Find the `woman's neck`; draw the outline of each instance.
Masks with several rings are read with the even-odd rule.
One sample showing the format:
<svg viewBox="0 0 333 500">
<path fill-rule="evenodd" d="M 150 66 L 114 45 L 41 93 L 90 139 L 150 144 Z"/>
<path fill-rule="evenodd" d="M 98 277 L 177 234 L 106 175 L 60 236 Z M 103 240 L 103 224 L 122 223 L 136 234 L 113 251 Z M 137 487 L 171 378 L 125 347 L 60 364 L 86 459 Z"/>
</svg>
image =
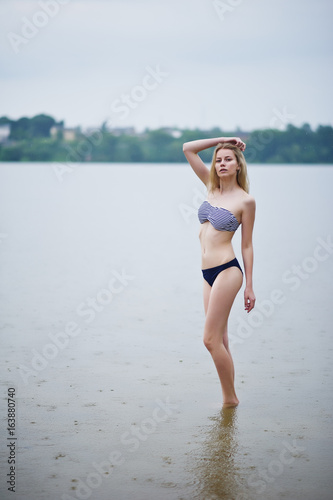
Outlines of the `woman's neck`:
<svg viewBox="0 0 333 500">
<path fill-rule="evenodd" d="M 225 179 L 222 181 L 220 178 L 220 185 L 218 189 L 220 193 L 220 194 L 225 193 L 229 193 L 239 188 L 236 178 L 234 178 L 229 180 Z"/>
</svg>

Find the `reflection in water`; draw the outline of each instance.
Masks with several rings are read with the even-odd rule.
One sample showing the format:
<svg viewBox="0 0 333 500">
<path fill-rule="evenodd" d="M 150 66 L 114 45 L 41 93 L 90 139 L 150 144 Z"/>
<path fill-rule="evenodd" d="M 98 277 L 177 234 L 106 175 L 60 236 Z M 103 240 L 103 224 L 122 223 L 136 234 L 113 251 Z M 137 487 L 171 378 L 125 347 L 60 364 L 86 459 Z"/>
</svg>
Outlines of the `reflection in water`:
<svg viewBox="0 0 333 500">
<path fill-rule="evenodd" d="M 213 423 L 205 433 L 206 437 L 200 449 L 200 455 L 195 458 L 195 463 L 191 470 L 196 476 L 197 491 L 193 498 L 203 500 L 216 500 L 220 499 L 237 500 L 243 497 L 244 490 L 240 483 L 240 471 L 238 468 L 236 455 L 238 450 L 237 433 L 237 407 L 231 408 L 223 408 L 217 416 L 211 418 Z"/>
</svg>

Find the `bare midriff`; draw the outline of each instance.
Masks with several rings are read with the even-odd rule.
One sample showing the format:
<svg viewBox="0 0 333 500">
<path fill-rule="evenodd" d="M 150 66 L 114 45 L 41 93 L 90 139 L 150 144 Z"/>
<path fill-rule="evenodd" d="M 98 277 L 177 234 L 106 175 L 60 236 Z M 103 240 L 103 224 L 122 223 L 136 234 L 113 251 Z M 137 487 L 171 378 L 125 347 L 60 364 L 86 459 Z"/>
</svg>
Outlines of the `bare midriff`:
<svg viewBox="0 0 333 500">
<path fill-rule="evenodd" d="M 235 257 L 234 251 L 231 243 L 234 232 L 216 230 L 209 221 L 202 223 L 199 234 L 199 237 L 201 245 L 202 263 L 202 269 L 207 269 L 224 264 L 234 259 Z"/>
</svg>

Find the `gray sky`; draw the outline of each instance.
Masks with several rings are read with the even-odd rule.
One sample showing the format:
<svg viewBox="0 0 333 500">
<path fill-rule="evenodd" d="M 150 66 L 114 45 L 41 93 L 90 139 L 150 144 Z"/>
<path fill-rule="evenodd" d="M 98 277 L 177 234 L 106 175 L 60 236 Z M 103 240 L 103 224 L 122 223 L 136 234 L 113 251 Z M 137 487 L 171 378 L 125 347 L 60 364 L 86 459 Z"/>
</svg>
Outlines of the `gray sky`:
<svg viewBox="0 0 333 500">
<path fill-rule="evenodd" d="M 14 119 L 46 112 L 59 120 L 64 119 L 67 126 L 100 126 L 103 120 L 114 126 L 134 126 L 138 129 L 168 126 L 210 128 L 217 125 L 227 131 L 238 126 L 245 130 L 273 126 L 281 128 L 287 121 L 299 126 L 306 122 L 312 126 L 333 124 L 332 101 L 332 27 L 333 2 L 328 0 L 170 0 L 163 2 L 151 0 L 46 0 L 31 1 L 0 0 L 1 60 L 0 90 L 2 98 L 0 113 Z"/>
</svg>

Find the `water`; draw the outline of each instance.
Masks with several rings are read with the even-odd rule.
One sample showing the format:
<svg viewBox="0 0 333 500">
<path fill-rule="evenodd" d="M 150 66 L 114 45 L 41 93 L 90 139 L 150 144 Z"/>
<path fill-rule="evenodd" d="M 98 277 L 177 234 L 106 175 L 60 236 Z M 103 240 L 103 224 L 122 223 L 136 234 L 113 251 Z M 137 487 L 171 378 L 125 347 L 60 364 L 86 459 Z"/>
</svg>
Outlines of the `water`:
<svg viewBox="0 0 333 500">
<path fill-rule="evenodd" d="M 9 386 L 17 392 L 17 498 L 26 500 L 50 498 L 147 499 L 295 499 L 330 498 L 332 486 L 330 467 L 332 456 L 332 307 L 332 195 L 333 168 L 329 166 L 250 166 L 251 192 L 258 202 L 253 246 L 255 250 L 254 287 L 258 306 L 249 317 L 243 311 L 242 290 L 236 298 L 229 327 L 236 370 L 236 388 L 241 404 L 236 410 L 220 412 L 220 388 L 212 361 L 201 342 L 204 319 L 201 293 L 202 283 L 196 210 L 204 195 L 204 189 L 187 165 L 130 165 L 84 164 L 63 175 L 61 183 L 56 164 L 0 164 L 1 195 L 0 215 L 2 388 L 3 403 Z M 6 483 L 7 453 L 2 450 L 1 497 L 10 498 Z M 233 239 L 236 256 L 241 260 L 239 230 Z"/>
</svg>

